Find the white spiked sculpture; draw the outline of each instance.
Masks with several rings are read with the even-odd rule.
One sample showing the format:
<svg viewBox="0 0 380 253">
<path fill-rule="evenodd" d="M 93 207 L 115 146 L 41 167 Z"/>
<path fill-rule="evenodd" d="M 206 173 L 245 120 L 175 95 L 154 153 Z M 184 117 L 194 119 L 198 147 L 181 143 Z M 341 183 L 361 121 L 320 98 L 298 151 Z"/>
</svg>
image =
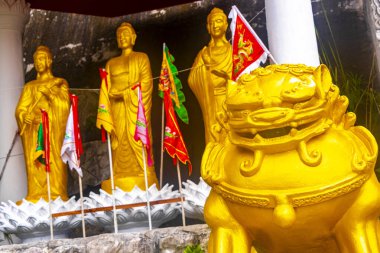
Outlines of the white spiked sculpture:
<svg viewBox="0 0 380 253">
<path fill-rule="evenodd" d="M 21 239 L 23 243 L 42 240 L 50 240 L 50 225 L 49 204 L 44 199 L 40 199 L 36 204 L 23 199 L 21 204 L 19 205 L 11 201 L 3 202 L 0 205 L 0 231 L 10 234 L 14 234 Z M 71 230 L 81 225 L 82 220 L 80 215 L 72 215 L 70 216 L 65 216 L 54 218 L 53 222 L 54 234 L 54 238 L 63 238 L 67 237 L 67 233 Z M 52 210 L 53 213 L 63 212 L 76 210 L 80 210 L 80 200 L 76 201 L 74 196 L 67 201 L 63 201 L 60 197 L 51 202 Z M 90 221 L 94 217 L 88 216 L 85 218 Z"/>
<path fill-rule="evenodd" d="M 196 184 L 188 179 L 187 182 L 182 182 L 183 186 L 184 186 L 183 190 L 183 194 L 185 198 L 184 209 L 185 209 L 186 217 L 199 220 L 204 221 L 203 210 L 204 212 L 204 206 L 207 198 L 210 192 L 211 188 L 209 185 L 204 182 L 201 177 L 199 182 L 200 183 Z"/>
<path fill-rule="evenodd" d="M 148 219 L 148 211 L 146 206 L 141 207 L 135 207 L 127 209 L 117 209 L 117 216 L 119 232 L 131 232 L 149 230 Z M 151 206 L 152 227 L 156 228 L 168 221 L 173 219 L 180 214 L 180 206 L 178 202 L 170 203 L 155 205 Z M 146 202 L 146 192 L 135 186 L 131 192 L 125 192 L 117 187 L 114 193 L 116 205 L 121 205 Z M 179 197 L 178 191 L 172 191 L 173 185 L 170 186 L 166 184 L 161 190 L 158 190 L 155 184 L 154 184 L 148 188 L 150 202 L 151 201 L 170 199 Z M 100 189 L 100 194 L 91 193 L 85 203 L 86 208 L 95 208 L 108 206 L 112 206 L 112 195 Z M 99 225 L 105 227 L 109 232 L 113 231 L 113 211 L 102 211 L 94 213 L 95 216 Z"/>
</svg>

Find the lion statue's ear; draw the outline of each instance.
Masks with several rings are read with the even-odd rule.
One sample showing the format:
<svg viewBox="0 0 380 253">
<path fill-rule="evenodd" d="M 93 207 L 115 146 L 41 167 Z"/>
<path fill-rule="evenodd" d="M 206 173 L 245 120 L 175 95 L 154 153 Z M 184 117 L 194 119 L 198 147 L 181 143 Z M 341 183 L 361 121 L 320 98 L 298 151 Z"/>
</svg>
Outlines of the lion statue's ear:
<svg viewBox="0 0 380 253">
<path fill-rule="evenodd" d="M 316 88 L 318 94 L 320 98 L 325 98 L 325 96 L 330 89 L 333 83 L 332 84 L 332 80 L 330 72 L 327 66 L 323 64 L 322 64 L 316 68 L 313 73 L 315 82 L 316 82 L 317 87 Z"/>
</svg>

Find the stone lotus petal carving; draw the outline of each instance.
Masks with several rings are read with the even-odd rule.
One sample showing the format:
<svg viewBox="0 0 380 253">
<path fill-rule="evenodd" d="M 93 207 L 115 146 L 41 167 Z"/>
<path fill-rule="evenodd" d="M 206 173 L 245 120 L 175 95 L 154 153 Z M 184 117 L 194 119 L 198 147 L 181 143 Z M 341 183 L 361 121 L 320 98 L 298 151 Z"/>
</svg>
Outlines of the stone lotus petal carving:
<svg viewBox="0 0 380 253">
<path fill-rule="evenodd" d="M 35 239 L 45 237 L 50 235 L 50 225 L 49 206 L 48 202 L 41 198 L 37 203 L 30 202 L 24 199 L 22 201 L 20 205 L 18 205 L 12 201 L 2 202 L 0 205 L 0 231 L 16 235 L 25 242 L 32 241 Z M 54 218 L 53 223 L 54 233 L 55 237 L 65 237 L 66 232 L 81 225 L 82 220 L 80 215 L 73 215 L 71 216 L 66 216 Z M 59 197 L 51 203 L 53 213 L 63 212 L 75 210 L 80 210 L 80 201 L 75 200 L 75 197 L 70 198 L 68 201 L 64 201 Z M 93 220 L 92 216 L 87 216 L 85 220 L 89 221 Z"/>
<path fill-rule="evenodd" d="M 147 206 L 143 207 L 137 207 L 126 209 L 118 209 L 117 212 L 118 225 L 119 231 L 138 231 L 145 230 L 148 226 L 148 219 Z M 176 203 L 170 203 L 151 206 L 152 226 L 156 228 L 168 221 L 173 219 L 180 214 L 180 202 Z M 129 192 L 125 192 L 119 188 L 116 188 L 115 195 L 116 205 L 122 205 L 142 202 L 146 202 L 146 192 L 136 186 Z M 99 194 L 91 192 L 85 204 L 86 208 L 94 208 L 106 206 L 112 206 L 112 195 L 111 195 L 101 189 Z M 166 185 L 159 191 L 154 183 L 148 190 L 149 194 L 149 200 L 151 201 L 175 198 L 179 197 L 178 191 L 172 191 L 173 185 Z M 99 225 L 104 226 L 109 231 L 113 231 L 113 211 L 106 211 L 104 212 L 97 212 L 93 214 L 95 216 Z"/>
<path fill-rule="evenodd" d="M 199 220 L 204 221 L 204 214 L 203 216 L 205 202 L 210 192 L 211 188 L 201 177 L 199 182 L 200 183 L 196 184 L 188 179 L 187 182 L 182 182 L 183 186 L 183 194 L 185 198 L 184 206 L 185 212 L 186 217 Z"/>
</svg>

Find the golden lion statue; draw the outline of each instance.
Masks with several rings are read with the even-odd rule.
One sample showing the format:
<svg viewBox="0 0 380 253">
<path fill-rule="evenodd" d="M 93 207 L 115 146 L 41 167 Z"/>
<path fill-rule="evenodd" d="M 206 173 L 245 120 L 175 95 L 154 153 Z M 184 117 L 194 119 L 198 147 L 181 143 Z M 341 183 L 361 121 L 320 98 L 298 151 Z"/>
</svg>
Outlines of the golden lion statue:
<svg viewBox="0 0 380 253">
<path fill-rule="evenodd" d="M 330 74 L 325 64 L 315 68 L 302 65 L 272 65 L 265 68 L 258 68 L 250 74 L 243 75 L 237 83 L 229 80 L 225 105 L 225 120 L 220 121 L 228 132 L 228 137 L 223 144 L 211 142 L 207 145 L 202 160 L 201 171 L 202 177 L 213 188 L 205 205 L 205 219 L 211 230 L 208 252 L 229 253 L 270 252 L 300 253 L 313 252 L 375 253 L 380 252 L 379 216 L 380 212 L 380 186 L 374 172 L 374 168 L 378 151 L 377 144 L 371 133 L 363 127 L 354 125 L 356 118 L 355 114 L 351 112 L 346 113 L 348 98 L 340 95 L 338 87 L 332 83 Z"/>
</svg>

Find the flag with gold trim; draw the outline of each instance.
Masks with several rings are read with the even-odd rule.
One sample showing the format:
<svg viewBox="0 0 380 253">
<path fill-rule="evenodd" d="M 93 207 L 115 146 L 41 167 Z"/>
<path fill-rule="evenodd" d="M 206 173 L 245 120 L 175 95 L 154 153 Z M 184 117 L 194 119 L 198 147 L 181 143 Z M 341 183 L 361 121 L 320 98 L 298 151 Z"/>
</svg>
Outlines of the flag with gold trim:
<svg viewBox="0 0 380 253">
<path fill-rule="evenodd" d="M 107 77 L 108 73 L 103 69 L 99 69 L 101 79 L 101 83 L 99 95 L 99 101 L 97 114 L 96 127 L 102 130 L 102 140 L 104 143 L 106 136 L 105 131 L 109 133 L 109 134 L 113 134 L 115 133 L 113 120 L 111 112 L 111 109 L 109 97 L 108 93 L 110 88 L 107 81 Z"/>
<path fill-rule="evenodd" d="M 188 163 L 189 173 L 190 175 L 192 172 L 192 165 L 188 153 L 184 140 L 177 121 L 172 102 L 169 89 L 163 90 L 164 96 L 164 102 L 166 121 L 164 133 L 164 148 L 167 152 L 173 159 L 175 163 L 179 160 L 184 164 Z"/>
<path fill-rule="evenodd" d="M 243 73 L 248 73 L 253 70 L 260 66 L 260 63 L 264 63 L 267 59 L 268 55 L 270 54 L 268 50 L 255 32 L 250 25 L 245 19 L 236 6 L 233 5 L 228 17 L 232 19 L 230 27 L 232 34 L 233 61 L 232 80 L 236 81 Z"/>
<path fill-rule="evenodd" d="M 182 90 L 182 85 L 181 81 L 178 77 L 178 71 L 174 63 L 175 59 L 170 53 L 168 48 L 164 42 L 163 49 L 163 58 L 161 68 L 159 88 L 159 95 L 162 99 L 164 97 L 163 88 L 166 87 L 170 87 L 170 96 L 174 104 L 174 109 L 179 117 L 184 123 L 188 124 L 189 120 L 187 111 L 183 103 L 184 103 L 186 99 Z"/>
</svg>

